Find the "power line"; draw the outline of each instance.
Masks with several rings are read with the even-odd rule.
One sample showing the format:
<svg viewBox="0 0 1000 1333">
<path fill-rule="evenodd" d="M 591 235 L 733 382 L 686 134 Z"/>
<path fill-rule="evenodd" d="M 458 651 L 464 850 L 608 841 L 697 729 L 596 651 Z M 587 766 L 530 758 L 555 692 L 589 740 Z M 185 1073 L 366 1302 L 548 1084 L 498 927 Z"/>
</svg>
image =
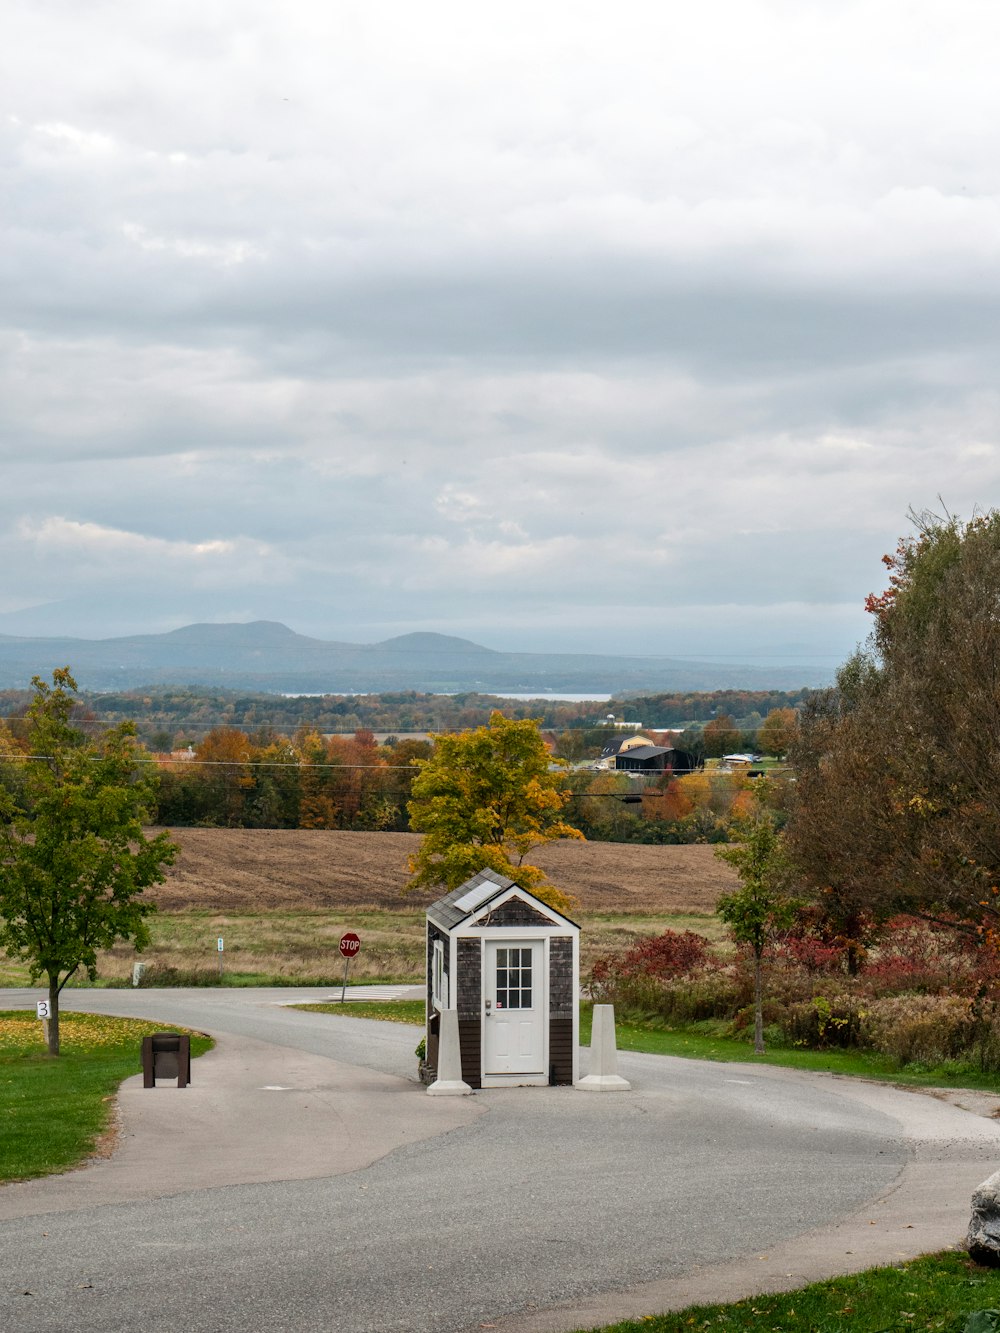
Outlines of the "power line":
<svg viewBox="0 0 1000 1333">
<path fill-rule="evenodd" d="M 179 757 L 175 759 L 161 757 L 154 755 L 137 755 L 132 757 L 132 762 L 139 764 L 151 764 L 164 768 L 170 767 L 183 770 L 192 767 L 277 768 L 286 771 L 299 771 L 317 769 L 325 769 L 346 771 L 361 770 L 386 771 L 419 771 L 419 765 L 361 764 L 351 764 L 300 762 L 265 761 L 252 759 L 242 760 L 202 760 Z M 0 763 L 26 761 L 52 761 L 56 756 L 48 755 L 0 754 Z M 101 756 L 93 756 L 93 762 L 99 762 Z"/>
<path fill-rule="evenodd" d="M 162 759 L 155 756 L 134 756 L 132 760 L 136 765 L 151 765 L 177 772 L 192 768 L 277 769 L 290 774 L 302 774 L 317 770 L 347 772 L 421 772 L 421 765 L 351 764 L 241 760 L 202 760 L 181 758 L 174 760 Z M 565 795 L 570 799 L 618 799 L 634 793 L 616 792 L 565 791 Z M 56 756 L 40 754 L 0 754 L 0 763 L 35 762 L 51 762 Z M 669 773 L 674 780 L 695 775 L 734 777 L 742 775 L 740 770 L 702 769 L 681 773 Z M 770 776 L 794 771 L 790 764 L 769 766 L 763 775 Z M 594 776 L 633 774 L 636 770 L 603 770 L 593 769 Z M 643 792 L 633 794 L 659 798 L 670 794 L 665 791 L 648 789 Z M 653 781 L 663 778 L 664 772 L 651 772 L 648 776 Z M 92 756 L 92 762 L 100 762 L 101 756 Z"/>
</svg>

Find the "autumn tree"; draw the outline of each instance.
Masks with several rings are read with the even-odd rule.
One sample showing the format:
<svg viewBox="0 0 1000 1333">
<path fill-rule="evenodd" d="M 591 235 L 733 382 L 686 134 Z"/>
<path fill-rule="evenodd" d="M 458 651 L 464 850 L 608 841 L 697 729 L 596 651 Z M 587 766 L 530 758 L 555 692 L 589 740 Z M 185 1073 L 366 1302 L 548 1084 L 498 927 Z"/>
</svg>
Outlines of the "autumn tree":
<svg viewBox="0 0 1000 1333">
<path fill-rule="evenodd" d="M 789 866 L 780 834 L 770 816 L 762 816 L 742 825 L 740 843 L 717 850 L 715 855 L 735 868 L 740 880 L 739 888 L 719 898 L 717 913 L 727 925 L 735 941 L 749 950 L 753 964 L 754 992 L 754 1049 L 757 1054 L 764 1054 L 763 1017 L 763 967 L 766 953 L 778 933 L 791 925 L 797 904 L 788 894 Z"/>
<path fill-rule="evenodd" d="M 760 753 L 779 757 L 785 755 L 793 742 L 797 732 L 797 712 L 791 708 L 777 708 L 770 711 L 758 731 L 756 742 L 756 748 Z"/>
<path fill-rule="evenodd" d="M 332 790 L 331 771 L 327 766 L 327 751 L 325 739 L 315 730 L 304 730 L 296 734 L 296 744 L 301 760 L 300 828 L 337 828 L 337 807 Z"/>
<path fill-rule="evenodd" d="M 298 826 L 301 794 L 300 756 L 295 746 L 284 736 L 262 738 L 266 742 L 254 750 L 251 773 L 253 785 L 246 795 L 244 819 L 247 826 L 269 828 L 294 828 Z"/>
<path fill-rule="evenodd" d="M 667 821 L 676 821 L 689 815 L 694 810 L 694 802 L 678 779 L 669 773 L 642 791 L 641 805 L 643 818 Z"/>
<path fill-rule="evenodd" d="M 733 753 L 741 742 L 741 734 L 730 714 L 722 714 L 708 722 L 703 729 L 704 754 L 709 757 L 720 757 L 728 753 Z"/>
<path fill-rule="evenodd" d="M 896 808 L 890 776 L 875 754 L 876 736 L 870 728 L 878 713 L 879 676 L 872 660 L 858 653 L 838 671 L 836 688 L 812 694 L 802 711 L 800 729 L 790 752 L 796 779 L 791 788 L 791 817 L 785 831 L 788 852 L 815 905 L 817 928 L 821 936 L 840 951 L 850 974 L 858 974 L 880 923 L 901 909 L 903 896 L 896 872 Z"/>
<path fill-rule="evenodd" d="M 228 827 L 243 826 L 247 798 L 254 784 L 250 766 L 253 752 L 249 736 L 237 728 L 222 726 L 211 729 L 195 749 L 195 761 L 200 767 L 199 779 L 211 822 Z"/>
<path fill-rule="evenodd" d="M 567 811 L 567 817 L 586 837 L 601 841 L 619 842 L 631 840 L 637 824 L 637 816 L 641 808 L 640 800 L 627 773 L 611 770 L 596 773 L 581 771 L 567 776 L 567 786 L 572 789 L 574 801 Z"/>
<path fill-rule="evenodd" d="M 336 814 L 336 827 L 374 831 L 387 828 L 393 823 L 397 813 L 391 791 L 391 773 L 370 729 L 357 729 L 352 737 L 334 736 L 327 741 L 326 761 L 330 769 L 327 786 Z"/>
<path fill-rule="evenodd" d="M 417 761 L 429 758 L 434 750 L 430 741 L 414 738 L 403 738 L 390 748 L 385 748 L 386 761 L 391 770 L 393 802 L 397 810 L 397 827 L 409 828 L 409 818 L 408 803 L 411 798 L 413 781 L 417 772 Z"/>
<path fill-rule="evenodd" d="M 70 721 L 77 687 L 68 668 L 54 671 L 51 687 L 38 677 L 33 680 L 34 697 L 27 714 L 29 754 L 24 763 L 23 800 L 0 788 L 0 944 L 10 956 L 28 962 L 31 980 L 47 979 L 49 1000 L 49 1053 L 59 1054 L 59 996 L 66 983 L 82 969 L 93 981 L 97 973 L 97 952 L 125 939 L 141 949 L 149 939 L 145 918 L 154 905 L 142 900 L 142 891 L 163 879 L 163 870 L 178 852 L 165 833 L 147 839 L 142 826 L 153 797 L 156 779 L 152 765 L 142 763 L 132 724 L 126 722 L 91 738 Z"/>
<path fill-rule="evenodd" d="M 889 575 L 889 588 L 867 600 L 875 625 L 868 647 L 842 667 L 835 692 L 803 712 L 801 738 L 793 749 L 798 795 L 790 832 L 791 848 L 820 902 L 839 897 L 883 916 L 899 910 L 959 921 L 965 929 L 993 936 L 1000 927 L 1000 678 L 1000 512 L 991 511 L 963 523 L 952 516 L 912 515 L 917 530 L 884 559 Z"/>
<path fill-rule="evenodd" d="M 541 870 L 524 859 L 533 848 L 557 839 L 583 837 L 562 817 L 569 795 L 532 719 L 511 721 L 495 710 L 488 724 L 467 732 L 436 735 L 432 758 L 420 762 L 409 805 L 411 827 L 424 835 L 418 852 L 410 858 L 410 888 L 433 886 L 453 889 L 485 867 L 500 873 L 563 912 L 572 906 L 569 897 L 549 883 Z"/>
</svg>

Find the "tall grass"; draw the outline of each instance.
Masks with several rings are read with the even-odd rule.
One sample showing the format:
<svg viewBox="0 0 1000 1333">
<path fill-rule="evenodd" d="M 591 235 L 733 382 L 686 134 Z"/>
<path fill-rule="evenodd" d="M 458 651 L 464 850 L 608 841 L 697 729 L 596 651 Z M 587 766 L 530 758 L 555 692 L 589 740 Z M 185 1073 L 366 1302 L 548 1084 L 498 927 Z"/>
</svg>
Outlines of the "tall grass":
<svg viewBox="0 0 1000 1333">
<path fill-rule="evenodd" d="M 953 1066 L 990 1074 L 1000 1073 L 1000 979 L 993 954 L 968 947 L 961 939 L 908 920 L 897 925 L 857 975 L 848 975 L 839 950 L 775 949 L 766 969 L 764 1017 L 769 1042 L 786 1048 L 853 1049 L 886 1057 L 900 1068 Z M 614 1004 L 620 1019 L 680 1028 L 711 1021 L 726 1035 L 739 1038 L 753 1023 L 753 976 L 747 957 L 722 951 L 708 940 L 669 932 L 660 940 L 642 940 L 597 959 L 589 973 L 590 992 L 596 1000 Z"/>
<path fill-rule="evenodd" d="M 362 950 L 350 963 L 351 982 L 422 982 L 425 968 L 425 913 L 421 910 L 386 910 L 369 908 L 347 911 L 319 909 L 306 911 L 218 912 L 191 909 L 155 912 L 148 920 L 153 939 L 141 957 L 149 969 L 146 985 L 334 985 L 343 980 L 343 961 L 338 947 L 341 934 L 352 929 L 362 937 Z M 617 950 L 671 927 L 695 930 L 721 940 L 723 926 L 713 917 L 688 913 L 683 915 L 605 914 L 582 920 L 581 967 L 587 973 L 598 955 Z M 124 944 L 99 955 L 99 985 L 129 986 L 136 953 Z M 28 986 L 28 967 L 0 956 L 0 986 Z M 224 940 L 222 983 L 219 979 L 217 941 L 220 934 Z"/>
</svg>

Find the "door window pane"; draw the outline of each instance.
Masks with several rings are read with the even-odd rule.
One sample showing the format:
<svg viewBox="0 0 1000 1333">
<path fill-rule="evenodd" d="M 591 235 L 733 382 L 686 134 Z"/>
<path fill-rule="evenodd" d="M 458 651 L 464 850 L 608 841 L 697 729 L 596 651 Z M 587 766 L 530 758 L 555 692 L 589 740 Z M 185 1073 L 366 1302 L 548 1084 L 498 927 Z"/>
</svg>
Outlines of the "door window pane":
<svg viewBox="0 0 1000 1333">
<path fill-rule="evenodd" d="M 504 1009 L 530 1009 L 532 1005 L 533 980 L 532 975 L 532 948 L 509 947 L 497 949 L 496 992 L 497 1007 Z"/>
</svg>

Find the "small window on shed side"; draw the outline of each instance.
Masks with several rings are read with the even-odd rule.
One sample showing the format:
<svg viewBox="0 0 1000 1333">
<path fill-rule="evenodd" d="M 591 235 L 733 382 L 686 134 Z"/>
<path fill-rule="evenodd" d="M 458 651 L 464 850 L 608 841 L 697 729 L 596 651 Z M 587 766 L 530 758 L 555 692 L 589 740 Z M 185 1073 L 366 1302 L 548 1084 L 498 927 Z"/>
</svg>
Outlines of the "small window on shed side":
<svg viewBox="0 0 1000 1333">
<path fill-rule="evenodd" d="M 449 1008 L 448 997 L 448 976 L 445 970 L 444 961 L 444 942 L 440 940 L 435 940 L 433 948 L 432 979 L 432 997 L 435 1008 L 444 1009 Z"/>
</svg>

